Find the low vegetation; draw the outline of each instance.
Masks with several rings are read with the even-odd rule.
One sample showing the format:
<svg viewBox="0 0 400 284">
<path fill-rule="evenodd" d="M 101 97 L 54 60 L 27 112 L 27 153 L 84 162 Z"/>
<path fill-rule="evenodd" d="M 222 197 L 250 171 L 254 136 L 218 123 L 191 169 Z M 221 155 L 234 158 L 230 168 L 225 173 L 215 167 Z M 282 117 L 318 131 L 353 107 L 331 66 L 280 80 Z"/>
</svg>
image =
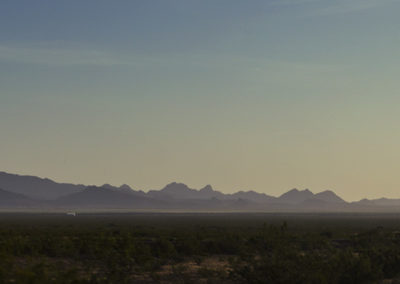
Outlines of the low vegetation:
<svg viewBox="0 0 400 284">
<path fill-rule="evenodd" d="M 0 283 L 286 283 L 379 283 L 385 279 L 385 283 L 395 283 L 400 271 L 400 223 L 395 215 L 381 215 L 373 219 L 366 215 L 333 215 L 233 214 L 87 214 L 74 216 L 50 215 L 0 214 Z"/>
</svg>

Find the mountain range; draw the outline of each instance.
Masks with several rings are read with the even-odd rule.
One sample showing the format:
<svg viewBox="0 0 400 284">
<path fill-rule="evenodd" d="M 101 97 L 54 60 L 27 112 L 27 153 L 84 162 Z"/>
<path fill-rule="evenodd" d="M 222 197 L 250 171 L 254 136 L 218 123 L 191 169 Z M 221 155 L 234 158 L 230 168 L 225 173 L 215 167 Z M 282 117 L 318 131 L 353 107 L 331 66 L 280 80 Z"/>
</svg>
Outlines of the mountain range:
<svg viewBox="0 0 400 284">
<path fill-rule="evenodd" d="M 89 186 L 64 183 L 58 183 L 54 181 L 33 176 L 25 176 L 0 172 L 0 208 L 8 210 L 43 210 L 47 211 L 56 210 L 121 210 L 172 211 L 176 210 L 183 211 L 236 211 L 279 212 L 372 212 L 380 211 L 385 212 L 400 211 L 400 199 L 388 199 L 384 198 L 371 200 L 363 199 L 357 202 L 347 202 L 330 190 L 314 193 L 307 189 L 301 190 L 293 189 L 277 197 L 253 191 L 241 191 L 231 194 L 226 194 L 213 189 L 211 185 L 207 185 L 199 190 L 190 188 L 186 184 L 173 182 L 158 190 L 151 190 L 147 192 L 132 189 L 128 184 L 118 187 L 108 184 L 100 186 Z"/>
</svg>

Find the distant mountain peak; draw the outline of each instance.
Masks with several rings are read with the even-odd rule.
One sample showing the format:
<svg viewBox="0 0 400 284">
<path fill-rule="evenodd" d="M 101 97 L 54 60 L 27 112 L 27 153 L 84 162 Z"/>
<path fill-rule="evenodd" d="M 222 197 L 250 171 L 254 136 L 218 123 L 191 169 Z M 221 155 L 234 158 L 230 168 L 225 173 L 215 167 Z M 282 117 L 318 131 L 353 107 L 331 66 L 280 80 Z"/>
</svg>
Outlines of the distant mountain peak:
<svg viewBox="0 0 400 284">
<path fill-rule="evenodd" d="M 130 186 L 126 184 L 122 184 L 119 188 L 119 189 L 124 190 L 133 190 Z"/>
<path fill-rule="evenodd" d="M 191 190 L 187 185 L 182 183 L 173 182 L 171 183 L 166 185 L 161 191 L 179 191 L 184 191 Z"/>
<path fill-rule="evenodd" d="M 115 187 L 110 184 L 106 183 L 101 186 L 103 188 L 111 189 L 115 189 Z"/>
<path fill-rule="evenodd" d="M 134 190 L 129 186 L 130 185 L 124 184 L 119 187 L 114 186 L 110 184 L 106 183 L 99 187 L 108 189 L 113 190 L 119 190 L 126 191 L 130 191 Z"/>
<path fill-rule="evenodd" d="M 301 190 L 301 191 L 296 188 L 293 189 L 281 195 L 278 199 L 282 202 L 297 203 L 305 201 L 305 200 L 313 197 L 314 195 L 309 189 Z"/>
<path fill-rule="evenodd" d="M 337 195 L 337 194 L 330 190 L 326 190 L 321 192 L 320 192 L 314 195 L 315 198 L 326 201 L 327 202 L 334 202 L 341 203 L 346 202 L 341 198 Z"/>
<path fill-rule="evenodd" d="M 170 183 L 165 186 L 165 188 L 169 187 L 178 186 L 182 186 L 187 187 L 187 185 L 183 183 L 173 182 Z"/>
<path fill-rule="evenodd" d="M 294 188 L 290 190 L 285 193 L 284 192 L 281 196 L 289 194 L 297 193 L 301 191 L 296 188 Z"/>
<path fill-rule="evenodd" d="M 316 194 L 336 194 L 331 190 L 326 190 L 322 191 Z"/>
<path fill-rule="evenodd" d="M 203 188 L 199 190 L 202 192 L 213 192 L 214 190 L 211 185 L 207 185 Z"/>
<path fill-rule="evenodd" d="M 308 189 L 300 190 L 296 188 L 294 188 L 285 193 L 281 195 L 281 197 L 287 195 L 298 194 L 313 195 L 313 193 Z"/>
</svg>

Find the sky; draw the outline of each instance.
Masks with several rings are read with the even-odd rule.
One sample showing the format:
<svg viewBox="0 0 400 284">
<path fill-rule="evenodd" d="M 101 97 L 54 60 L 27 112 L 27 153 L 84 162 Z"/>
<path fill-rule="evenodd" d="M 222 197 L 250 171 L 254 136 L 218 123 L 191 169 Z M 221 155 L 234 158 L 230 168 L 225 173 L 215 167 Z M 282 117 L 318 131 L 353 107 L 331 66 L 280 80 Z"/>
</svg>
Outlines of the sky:
<svg viewBox="0 0 400 284">
<path fill-rule="evenodd" d="M 63 182 L 90 184 L 128 184 L 135 189 L 158 189 L 173 181 L 182 182 L 193 188 L 200 188 L 208 184 L 225 193 L 241 190 L 253 190 L 277 196 L 293 188 L 308 188 L 314 192 L 330 189 L 348 201 L 379 197 L 400 198 L 400 134 L 398 127 L 400 112 L 400 0 L 394 0 L 195 0 L 108 1 L 104 0 L 2 0 L 0 9 L 0 170 L 12 173 L 35 175 Z"/>
</svg>

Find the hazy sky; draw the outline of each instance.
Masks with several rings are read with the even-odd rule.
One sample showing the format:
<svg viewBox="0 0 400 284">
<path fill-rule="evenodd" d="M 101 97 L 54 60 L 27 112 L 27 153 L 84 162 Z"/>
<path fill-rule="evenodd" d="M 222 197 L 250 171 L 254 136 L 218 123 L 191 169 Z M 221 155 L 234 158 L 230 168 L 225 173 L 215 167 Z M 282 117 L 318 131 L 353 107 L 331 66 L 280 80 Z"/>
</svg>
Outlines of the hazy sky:
<svg viewBox="0 0 400 284">
<path fill-rule="evenodd" d="M 211 183 L 219 191 L 253 190 L 278 195 L 292 188 L 308 188 L 315 192 L 331 189 L 347 200 L 381 197 L 400 197 L 400 71 L 400 0 L 266 0 L 260 1 L 208 0 L 158 0 L 127 1 L 75 0 L 62 1 L 2 0 L 0 9 L 0 170 L 15 173 L 36 175 L 61 181 L 90 184 L 128 184 L 137 189 L 157 189 L 172 181 L 184 182 L 195 189 Z"/>
</svg>

